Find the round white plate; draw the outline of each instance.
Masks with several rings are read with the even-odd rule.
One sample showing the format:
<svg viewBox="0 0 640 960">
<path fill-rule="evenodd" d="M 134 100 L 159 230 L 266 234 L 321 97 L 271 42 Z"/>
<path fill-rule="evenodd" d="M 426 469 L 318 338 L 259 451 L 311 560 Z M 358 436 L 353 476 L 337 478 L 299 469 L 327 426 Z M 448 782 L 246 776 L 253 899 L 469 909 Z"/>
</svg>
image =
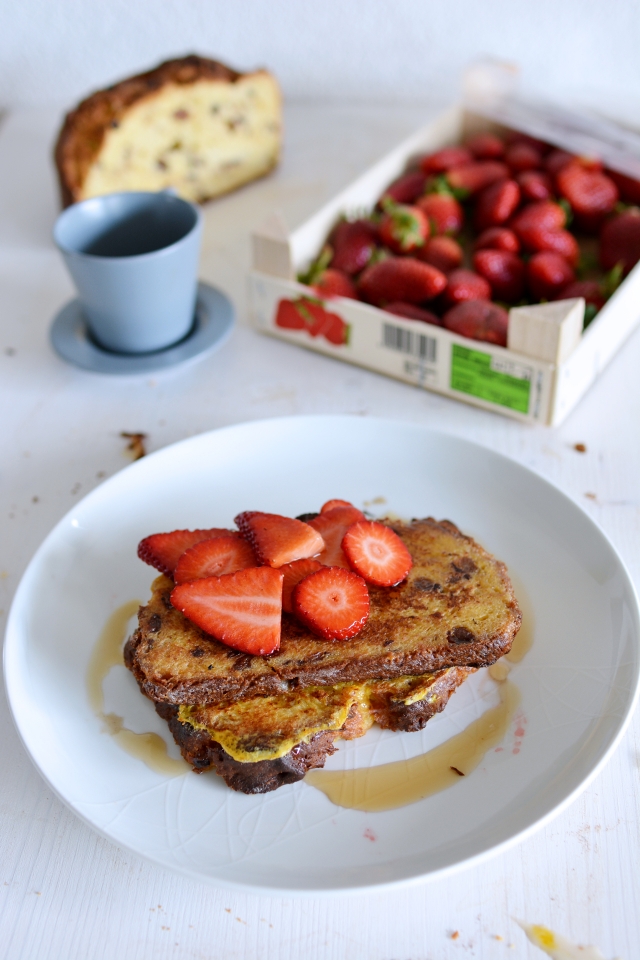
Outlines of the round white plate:
<svg viewBox="0 0 640 960">
<path fill-rule="evenodd" d="M 18 589 L 8 623 L 4 655 L 7 691 L 17 726 L 29 754 L 49 784 L 78 815 L 105 836 L 156 863 L 199 879 L 264 892 L 356 890 L 414 881 L 468 863 L 522 838 L 567 804 L 603 764 L 620 739 L 633 707 L 639 676 L 639 608 L 629 576 L 613 548 L 593 522 L 563 494 L 526 468 L 472 443 L 409 424 L 356 417 L 301 417 L 249 423 L 194 437 L 134 463 L 87 496 L 54 529 L 33 558 Z M 91 651 L 109 615 L 126 600 L 146 599 L 154 572 L 135 557 L 138 540 L 158 530 L 229 525 L 237 513 L 248 508 L 293 515 L 316 509 L 331 497 L 345 498 L 380 515 L 390 510 L 403 517 L 449 518 L 508 564 L 525 610 L 532 609 L 534 643 L 526 658 L 510 674 L 522 693 L 522 704 L 500 748 L 489 751 L 479 768 L 446 791 L 395 811 L 368 813 L 335 807 L 324 794 L 303 782 L 260 796 L 234 794 L 213 774 L 164 777 L 121 749 L 92 712 L 87 698 L 86 673 Z M 495 683 L 480 670 L 420 734 L 372 730 L 362 739 L 342 744 L 326 768 L 352 767 L 415 756 L 456 734 L 497 700 Z M 106 710 L 120 713 L 135 731 L 155 730 L 170 741 L 168 731 L 124 667 L 115 667 L 105 682 Z"/>
</svg>

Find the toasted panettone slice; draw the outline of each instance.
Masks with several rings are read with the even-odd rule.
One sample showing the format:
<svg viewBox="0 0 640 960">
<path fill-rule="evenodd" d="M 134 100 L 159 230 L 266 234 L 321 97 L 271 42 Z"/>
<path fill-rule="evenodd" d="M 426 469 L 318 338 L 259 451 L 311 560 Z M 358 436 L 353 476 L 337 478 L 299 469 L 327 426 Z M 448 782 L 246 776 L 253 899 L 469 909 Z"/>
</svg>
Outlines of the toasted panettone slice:
<svg viewBox="0 0 640 960">
<path fill-rule="evenodd" d="M 421 675 L 454 666 L 488 666 L 509 651 L 522 617 L 505 566 L 448 521 L 438 522 L 430 518 L 409 523 L 388 522 L 405 543 L 414 561 L 407 580 L 392 588 L 370 586 L 370 616 L 360 634 L 345 642 L 323 641 L 290 615 L 283 614 L 280 650 L 268 657 L 253 656 L 228 648 L 186 619 L 170 602 L 173 580 L 161 576 L 154 581 L 150 603 L 140 609 L 138 629 L 125 645 L 125 659 L 144 693 L 155 701 L 181 705 L 230 701 L 308 687 Z"/>
<path fill-rule="evenodd" d="M 270 171 L 277 163 L 281 145 L 281 96 L 276 79 L 265 69 L 243 74 L 215 61 L 193 55 L 163 63 L 155 69 L 120 82 L 87 98 L 66 116 L 54 153 L 64 205 L 111 192 L 132 190 L 157 191 L 172 187 L 184 198 L 197 203 L 228 192 Z"/>
<path fill-rule="evenodd" d="M 396 730 L 414 731 L 421 729 L 434 714 L 443 710 L 452 694 L 474 669 L 464 667 L 454 667 L 423 676 L 306 688 L 229 703 L 179 706 L 156 702 L 156 710 L 167 722 L 185 760 L 199 773 L 213 768 L 232 789 L 250 794 L 267 792 L 302 779 L 308 770 L 323 766 L 328 756 L 335 752 L 335 740 L 360 738 L 376 721 L 380 726 Z"/>
</svg>

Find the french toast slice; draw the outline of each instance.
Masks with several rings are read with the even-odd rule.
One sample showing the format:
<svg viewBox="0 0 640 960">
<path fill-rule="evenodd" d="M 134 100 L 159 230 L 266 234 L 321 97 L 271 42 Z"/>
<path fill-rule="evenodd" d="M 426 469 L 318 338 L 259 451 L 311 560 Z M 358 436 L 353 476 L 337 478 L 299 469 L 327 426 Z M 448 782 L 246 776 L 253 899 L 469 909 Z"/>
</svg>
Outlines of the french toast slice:
<svg viewBox="0 0 640 960">
<path fill-rule="evenodd" d="M 284 613 L 280 649 L 268 657 L 251 656 L 228 648 L 187 620 L 169 601 L 174 581 L 162 576 L 153 581 L 151 602 L 140 609 L 138 629 L 125 645 L 125 660 L 145 694 L 154 701 L 180 705 L 242 700 L 259 695 L 275 694 L 305 687 L 421 675 L 455 666 L 488 666 L 509 651 L 522 617 L 505 566 L 450 522 L 428 518 L 408 523 L 385 521 L 404 541 L 414 561 L 408 579 L 394 588 L 370 587 L 370 616 L 365 628 L 355 637 L 345 642 L 321 640 L 295 619 Z"/>
<path fill-rule="evenodd" d="M 434 714 L 443 710 L 452 694 L 474 669 L 465 667 L 454 667 L 424 676 L 306 688 L 224 704 L 176 705 L 163 702 L 155 704 L 158 714 L 166 720 L 184 758 L 198 773 L 212 769 L 234 790 L 250 794 L 263 793 L 302 779 L 308 770 L 323 766 L 328 756 L 335 752 L 335 740 L 360 738 L 374 722 L 389 729 L 411 731 L 420 730 Z"/>
</svg>

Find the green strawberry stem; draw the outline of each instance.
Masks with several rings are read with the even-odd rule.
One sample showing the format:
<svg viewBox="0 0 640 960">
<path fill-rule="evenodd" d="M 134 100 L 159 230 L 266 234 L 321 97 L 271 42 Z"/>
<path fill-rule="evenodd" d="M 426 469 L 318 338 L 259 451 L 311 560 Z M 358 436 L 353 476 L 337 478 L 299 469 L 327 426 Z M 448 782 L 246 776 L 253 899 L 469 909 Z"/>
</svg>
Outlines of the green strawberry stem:
<svg viewBox="0 0 640 960">
<path fill-rule="evenodd" d="M 592 303 L 587 303 L 585 306 L 584 316 L 583 329 L 586 329 L 593 320 L 598 313 L 598 309 L 596 305 Z"/>
<path fill-rule="evenodd" d="M 297 278 L 299 282 L 308 285 L 312 285 L 320 280 L 322 275 L 329 265 L 333 257 L 333 249 L 327 243 L 324 247 L 318 259 L 311 264 L 306 272 L 301 272 Z"/>
<path fill-rule="evenodd" d="M 569 203 L 565 198 L 561 198 L 558 203 L 561 207 L 565 213 L 566 221 L 565 226 L 569 226 L 572 221 L 574 216 L 572 207 Z"/>
<path fill-rule="evenodd" d="M 613 295 L 620 285 L 623 277 L 624 264 L 620 261 L 607 273 L 605 275 L 601 284 L 602 293 L 607 299 Z"/>
</svg>

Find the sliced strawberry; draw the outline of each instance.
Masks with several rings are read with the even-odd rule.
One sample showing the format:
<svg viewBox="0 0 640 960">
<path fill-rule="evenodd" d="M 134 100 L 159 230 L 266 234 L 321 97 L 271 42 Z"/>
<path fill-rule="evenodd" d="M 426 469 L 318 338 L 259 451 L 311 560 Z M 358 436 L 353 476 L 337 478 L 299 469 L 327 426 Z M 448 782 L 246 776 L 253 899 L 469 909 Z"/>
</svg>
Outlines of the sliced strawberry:
<svg viewBox="0 0 640 960">
<path fill-rule="evenodd" d="M 219 537 L 238 536 L 236 532 L 227 529 L 217 528 L 209 529 L 185 530 L 178 530 L 168 533 L 154 534 L 145 538 L 139 543 L 137 553 L 139 558 L 166 575 L 172 576 L 176 565 L 181 555 L 200 541 Z"/>
<path fill-rule="evenodd" d="M 323 565 L 313 558 L 306 558 L 286 564 L 279 568 L 284 577 L 282 599 L 282 606 L 283 610 L 289 613 L 293 613 L 292 600 L 292 595 L 294 587 L 303 579 L 313 573 L 323 568 Z"/>
<path fill-rule="evenodd" d="M 320 534 L 308 524 L 298 520 L 278 515 L 253 511 L 248 511 L 238 515 L 234 520 L 241 532 L 253 547 L 260 562 L 273 567 L 278 567 L 296 560 L 317 555 L 325 548 L 324 540 Z"/>
<path fill-rule="evenodd" d="M 178 584 L 214 576 L 220 576 L 236 572 L 242 569 L 258 566 L 254 552 L 249 543 L 236 534 L 207 540 L 202 540 L 182 554 L 175 567 L 174 576 L 175 583 Z"/>
<path fill-rule="evenodd" d="M 315 633 L 326 640 L 343 640 L 351 638 L 361 631 L 367 621 L 369 614 L 369 596 L 366 582 L 354 572 L 337 567 L 325 567 L 300 581 L 293 590 L 292 604 L 295 615 Z"/>
<path fill-rule="evenodd" d="M 319 562 L 326 566 L 338 566 L 350 569 L 348 561 L 341 547 L 342 540 L 347 530 L 352 524 L 365 519 L 364 514 L 352 505 L 344 507 L 335 507 L 322 513 L 309 521 L 309 525 L 320 533 L 325 543 L 325 548 L 318 558 Z"/>
<path fill-rule="evenodd" d="M 345 500 L 339 499 L 331 499 L 324 504 L 323 504 L 320 510 L 320 513 L 325 513 L 328 511 L 337 507 L 344 507 L 356 509 L 353 504 Z"/>
<path fill-rule="evenodd" d="M 392 586 L 404 580 L 412 566 L 412 558 L 404 543 L 392 529 L 374 521 L 363 520 L 351 526 L 343 538 L 342 547 L 352 568 L 368 582 L 380 586 Z"/>
<path fill-rule="evenodd" d="M 171 603 L 189 619 L 207 633 L 229 646 L 250 654 L 265 656 L 278 650 L 280 642 L 283 574 L 268 567 L 255 567 L 218 577 L 211 577 L 175 586 L 171 594 Z"/>
</svg>

